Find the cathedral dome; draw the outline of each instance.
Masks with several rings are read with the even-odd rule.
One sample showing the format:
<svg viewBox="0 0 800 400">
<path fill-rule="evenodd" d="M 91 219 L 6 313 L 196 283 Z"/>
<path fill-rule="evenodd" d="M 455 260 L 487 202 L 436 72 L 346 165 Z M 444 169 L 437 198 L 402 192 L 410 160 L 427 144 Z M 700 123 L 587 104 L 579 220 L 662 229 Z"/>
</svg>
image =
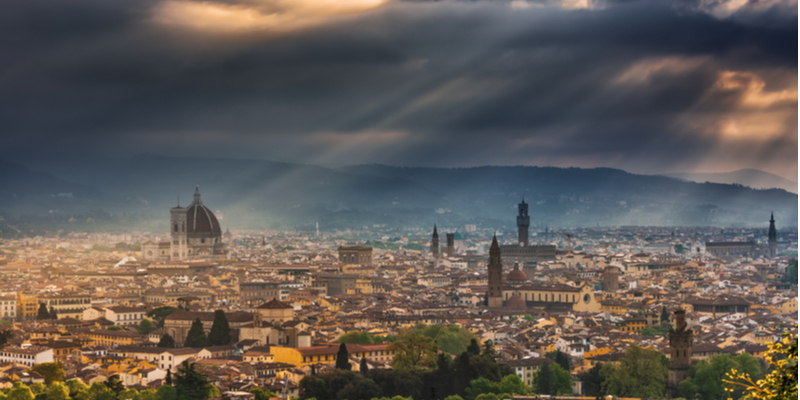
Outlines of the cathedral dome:
<svg viewBox="0 0 800 400">
<path fill-rule="evenodd" d="M 186 223 L 187 233 L 221 233 L 221 229 L 217 219 L 212 211 L 202 204 L 200 197 L 199 188 L 197 188 L 194 197 L 193 203 L 186 209 L 187 215 L 187 219 Z"/>
<path fill-rule="evenodd" d="M 507 276 L 507 280 L 510 281 L 518 281 L 522 282 L 528 280 L 527 276 L 524 271 L 520 270 L 518 262 L 515 262 L 515 264 L 513 270 L 509 272 Z"/>
</svg>

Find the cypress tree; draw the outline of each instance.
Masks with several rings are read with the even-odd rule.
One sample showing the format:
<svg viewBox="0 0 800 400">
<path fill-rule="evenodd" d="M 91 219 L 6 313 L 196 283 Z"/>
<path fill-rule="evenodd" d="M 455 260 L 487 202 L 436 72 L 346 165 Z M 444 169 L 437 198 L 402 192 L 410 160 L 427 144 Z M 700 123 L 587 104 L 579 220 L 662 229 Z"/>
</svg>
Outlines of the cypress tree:
<svg viewBox="0 0 800 400">
<path fill-rule="evenodd" d="M 49 319 L 56 320 L 58 319 L 58 315 L 57 312 L 53 306 L 51 306 L 49 313 Z"/>
<path fill-rule="evenodd" d="M 43 320 L 50 319 L 50 314 L 45 303 L 40 303 L 40 304 L 37 315 L 37 320 Z"/>
<path fill-rule="evenodd" d="M 168 385 L 172 385 L 172 378 L 171 369 L 168 369 L 167 372 L 165 379 L 165 383 Z"/>
<path fill-rule="evenodd" d="M 538 394 L 543 395 L 552 395 L 552 387 L 551 383 L 553 379 L 553 375 L 548 362 L 541 365 L 537 374 L 536 385 L 536 390 Z"/>
<path fill-rule="evenodd" d="M 481 351 L 481 349 L 475 338 L 471 339 L 470 344 L 467 348 L 467 352 L 474 355 L 480 355 Z"/>
<path fill-rule="evenodd" d="M 662 306 L 662 309 L 660 319 L 661 322 L 669 321 L 669 316 L 667 311 L 666 306 Z"/>
<path fill-rule="evenodd" d="M 164 348 L 174 348 L 175 346 L 175 342 L 173 338 L 168 334 L 164 333 L 161 338 L 157 346 L 157 347 Z"/>
<path fill-rule="evenodd" d="M 369 368 L 367 362 L 367 357 L 362 357 L 360 363 L 360 372 L 363 374 L 367 374 L 369 370 Z"/>
<path fill-rule="evenodd" d="M 227 345 L 231 340 L 229 324 L 223 310 L 216 310 L 214 314 L 214 320 L 208 336 L 208 344 L 213 346 L 222 345 Z"/>
<path fill-rule="evenodd" d="M 175 387 L 177 394 L 177 398 L 183 400 L 203 400 L 209 398 L 208 394 L 212 390 L 213 386 L 206 377 L 195 370 L 194 365 L 184 361 L 178 368 L 178 372 L 175 378 Z"/>
<path fill-rule="evenodd" d="M 347 350 L 346 344 L 342 343 L 338 352 L 335 367 L 337 369 L 347 370 L 351 370 L 351 366 L 349 362 L 349 354 Z"/>
<path fill-rule="evenodd" d="M 204 347 L 208 345 L 208 341 L 203 328 L 203 324 L 198 317 L 192 324 L 190 329 L 184 342 L 184 347 L 199 348 Z"/>
</svg>

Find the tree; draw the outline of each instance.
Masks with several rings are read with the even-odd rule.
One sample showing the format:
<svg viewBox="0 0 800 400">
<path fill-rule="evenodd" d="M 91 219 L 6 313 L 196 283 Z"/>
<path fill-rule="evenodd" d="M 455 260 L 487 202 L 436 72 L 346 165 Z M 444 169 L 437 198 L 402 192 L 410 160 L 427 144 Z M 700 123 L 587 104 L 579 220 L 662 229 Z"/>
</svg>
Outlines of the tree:
<svg viewBox="0 0 800 400">
<path fill-rule="evenodd" d="M 56 320 L 58 319 L 58 315 L 56 310 L 52 305 L 49 312 L 49 319 Z"/>
<path fill-rule="evenodd" d="M 135 400 L 159 400 L 156 394 L 157 393 L 155 390 L 151 389 L 147 389 L 140 392 L 139 393 L 134 399 Z"/>
<path fill-rule="evenodd" d="M 478 346 L 477 340 L 473 338 L 470 342 L 469 346 L 468 346 L 466 351 L 471 354 L 478 355 L 480 354 L 481 350 L 479 344 Z"/>
<path fill-rule="evenodd" d="M 168 385 L 172 385 L 172 378 L 171 369 L 168 369 L 165 378 L 165 384 Z"/>
<path fill-rule="evenodd" d="M 571 361 L 568 356 L 559 350 L 552 352 L 546 353 L 546 357 L 554 361 L 562 367 L 563 369 L 568 371 L 571 370 Z"/>
<path fill-rule="evenodd" d="M 381 388 L 373 381 L 369 379 L 361 377 L 362 378 L 356 378 L 337 392 L 336 397 L 339 399 L 371 399 L 380 397 L 382 393 Z"/>
<path fill-rule="evenodd" d="M 126 389 L 120 392 L 117 396 L 118 400 L 132 400 L 136 398 L 139 394 L 139 393 L 136 389 L 130 388 L 131 389 Z"/>
<path fill-rule="evenodd" d="M 148 319 L 142 319 L 137 330 L 138 333 L 144 335 L 148 334 L 153 331 L 157 329 L 153 323 L 153 322 Z"/>
<path fill-rule="evenodd" d="M 602 389 L 604 393 L 621 397 L 658 398 L 663 397 L 667 378 L 667 367 L 661 362 L 662 353 L 652 348 L 643 349 L 633 343 L 626 350 L 626 354 L 618 367 L 610 363 L 604 363 L 600 372 L 604 379 Z"/>
<path fill-rule="evenodd" d="M 9 330 L 5 330 L 1 332 L 0 333 L 0 347 L 4 346 L 12 337 L 13 339 L 13 333 Z"/>
<path fill-rule="evenodd" d="M 362 357 L 360 363 L 360 371 L 362 374 L 366 374 L 369 370 L 369 367 L 367 361 L 367 357 Z"/>
<path fill-rule="evenodd" d="M 231 339 L 229 324 L 225 315 L 224 311 L 220 309 L 214 312 L 214 320 L 208 336 L 208 343 L 213 346 L 230 344 Z"/>
<path fill-rule="evenodd" d="M 798 392 L 798 337 L 790 332 L 782 335 L 781 340 L 770 345 L 765 358 L 771 370 L 764 378 L 754 382 L 754 378 L 747 373 L 733 370 L 727 375 L 726 382 L 743 388 L 749 398 L 757 400 L 783 400 L 796 399 Z"/>
<path fill-rule="evenodd" d="M 174 348 L 175 346 L 175 342 L 173 338 L 168 334 L 164 333 L 161 337 L 157 347 L 164 348 Z"/>
<path fill-rule="evenodd" d="M 596 363 L 593 367 L 586 371 L 578 374 L 578 377 L 582 383 L 586 396 L 598 398 L 603 394 L 602 388 L 603 378 L 600 372 L 602 365 L 601 363 Z"/>
<path fill-rule="evenodd" d="M 250 393 L 254 394 L 255 398 L 255 400 L 268 400 L 273 397 L 277 397 L 276 394 L 270 391 L 265 391 L 262 389 L 257 387 L 252 389 L 251 388 Z"/>
<path fill-rule="evenodd" d="M 345 343 L 341 343 L 337 355 L 335 366 L 336 369 L 345 370 L 351 370 L 351 366 L 349 362 L 349 354 Z"/>
<path fill-rule="evenodd" d="M 40 303 L 40 305 L 37 314 L 37 320 L 45 320 L 50 319 L 50 314 L 48 310 L 47 305 L 44 303 Z"/>
<path fill-rule="evenodd" d="M 550 395 L 554 394 L 552 385 L 553 379 L 553 374 L 550 368 L 551 363 L 543 363 L 539 368 L 533 379 L 533 385 L 535 389 L 537 394 L 544 395 Z"/>
<path fill-rule="evenodd" d="M 195 348 L 200 348 L 208 346 L 208 341 L 204 331 L 203 325 L 199 318 L 197 318 L 192 324 L 185 340 L 183 344 L 184 347 Z"/>
<path fill-rule="evenodd" d="M 189 364 L 186 360 L 179 367 L 174 379 L 177 397 L 182 400 L 202 400 L 206 399 L 214 387 L 205 376 L 196 371 L 193 364 Z"/>
<path fill-rule="evenodd" d="M 162 328 L 164 324 L 164 320 L 170 315 L 174 312 L 178 310 L 178 308 L 167 306 L 164 306 L 153 309 L 146 314 L 147 316 L 155 321 L 158 328 Z"/>
<path fill-rule="evenodd" d="M 471 380 L 469 386 L 465 389 L 466 395 L 466 400 L 475 400 L 477 396 L 483 394 L 492 393 L 496 394 L 501 393 L 500 387 L 499 383 L 490 381 L 489 379 L 482 377 L 477 379 Z"/>
<path fill-rule="evenodd" d="M 433 369 L 436 365 L 436 360 L 438 353 L 438 346 L 435 341 L 428 337 L 411 332 L 403 339 L 390 344 L 386 349 L 396 352 L 392 361 L 392 368 L 399 371 L 418 372 Z"/>
<path fill-rule="evenodd" d="M 29 387 L 19 381 L 15 381 L 13 385 L 8 391 L 7 400 L 34 400 L 35 396 Z"/>
<path fill-rule="evenodd" d="M 92 400 L 116 400 L 116 393 L 101 382 L 96 382 L 92 384 L 87 393 L 88 398 Z"/>
<path fill-rule="evenodd" d="M 104 384 L 118 396 L 125 388 L 118 375 L 115 374 L 108 377 Z"/>
<path fill-rule="evenodd" d="M 108 331 L 121 331 L 124 329 L 120 326 L 116 325 L 112 325 L 107 328 Z"/>
<path fill-rule="evenodd" d="M 661 315 L 660 316 L 660 320 L 663 324 L 663 322 L 668 322 L 669 320 L 669 315 L 668 313 L 665 305 L 662 305 Z"/>
<path fill-rule="evenodd" d="M 46 363 L 42 363 L 34 365 L 30 370 L 37 372 L 44 377 L 46 385 L 50 385 L 54 382 L 58 381 L 62 381 L 65 375 L 63 367 L 59 362 L 50 362 Z"/>
<path fill-rule="evenodd" d="M 35 382 L 28 386 L 36 397 L 37 396 L 44 393 L 45 392 L 47 388 L 46 387 L 43 383 L 39 382 Z"/>
<path fill-rule="evenodd" d="M 499 386 L 501 393 L 505 393 L 522 395 L 526 395 L 530 393 L 530 389 L 525 383 L 518 375 L 514 374 L 507 375 L 500 381 Z"/>
<path fill-rule="evenodd" d="M 65 382 L 69 390 L 69 396 L 74 400 L 88 400 L 88 396 L 87 393 L 90 387 L 78 379 L 71 379 Z"/>
<path fill-rule="evenodd" d="M 788 283 L 797 284 L 798 282 L 798 263 L 796 259 L 795 259 L 790 262 L 787 268 L 784 276 L 781 280 Z"/>
<path fill-rule="evenodd" d="M 330 394 L 328 390 L 326 381 L 315 375 L 307 376 L 301 379 L 299 383 L 300 392 L 302 392 L 301 399 L 308 399 L 313 398 L 319 400 L 328 400 Z"/>
<path fill-rule="evenodd" d="M 485 358 L 489 359 L 494 361 L 496 358 L 496 353 L 494 349 L 493 341 L 491 340 L 487 340 L 484 342 L 484 346 L 482 354 Z"/>
<path fill-rule="evenodd" d="M 161 385 L 156 392 L 156 398 L 159 400 L 177 400 L 177 391 L 174 386 L 168 385 Z"/>
</svg>

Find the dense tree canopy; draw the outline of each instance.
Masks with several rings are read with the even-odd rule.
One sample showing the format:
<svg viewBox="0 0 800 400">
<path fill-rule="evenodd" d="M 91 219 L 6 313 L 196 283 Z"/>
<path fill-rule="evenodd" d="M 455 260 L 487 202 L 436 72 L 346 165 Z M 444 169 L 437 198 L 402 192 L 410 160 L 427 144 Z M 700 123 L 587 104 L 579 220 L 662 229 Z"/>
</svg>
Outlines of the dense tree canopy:
<svg viewBox="0 0 800 400">
<path fill-rule="evenodd" d="M 58 362 L 50 362 L 46 363 L 42 363 L 34 365 L 31 370 L 36 372 L 40 374 L 45 380 L 45 385 L 50 385 L 54 382 L 63 380 L 65 373 L 62 365 Z"/>
<path fill-rule="evenodd" d="M 420 372 L 432 369 L 436 367 L 436 360 L 438 351 L 438 347 L 435 341 L 429 337 L 412 332 L 405 337 L 389 345 L 387 349 L 395 353 L 392 363 L 392 368 L 399 371 Z"/>
<path fill-rule="evenodd" d="M 624 357 L 618 367 L 609 362 L 604 364 L 600 372 L 604 379 L 603 390 L 606 394 L 610 394 L 621 397 L 656 398 L 664 397 L 667 377 L 667 369 L 662 360 L 663 354 L 658 350 L 651 348 L 644 349 L 632 343 L 627 349 Z"/>
</svg>

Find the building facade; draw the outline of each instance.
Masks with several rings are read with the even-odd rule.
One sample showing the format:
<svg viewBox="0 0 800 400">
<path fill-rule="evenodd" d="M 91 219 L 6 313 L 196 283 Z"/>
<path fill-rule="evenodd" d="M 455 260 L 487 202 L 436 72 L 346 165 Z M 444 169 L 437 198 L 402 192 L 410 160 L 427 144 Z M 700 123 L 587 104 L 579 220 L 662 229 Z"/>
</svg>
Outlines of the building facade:
<svg viewBox="0 0 800 400">
<path fill-rule="evenodd" d="M 689 376 L 689 372 L 692 360 L 693 332 L 686 324 L 685 315 L 685 310 L 679 309 L 674 312 L 675 318 L 675 327 L 670 329 L 669 334 L 670 362 L 668 366 L 668 374 L 667 391 L 673 398 L 678 396 L 677 390 L 680 383 Z"/>
<path fill-rule="evenodd" d="M 372 247 L 366 246 L 351 246 L 347 247 L 338 247 L 339 261 L 346 264 L 372 265 Z"/>
</svg>

